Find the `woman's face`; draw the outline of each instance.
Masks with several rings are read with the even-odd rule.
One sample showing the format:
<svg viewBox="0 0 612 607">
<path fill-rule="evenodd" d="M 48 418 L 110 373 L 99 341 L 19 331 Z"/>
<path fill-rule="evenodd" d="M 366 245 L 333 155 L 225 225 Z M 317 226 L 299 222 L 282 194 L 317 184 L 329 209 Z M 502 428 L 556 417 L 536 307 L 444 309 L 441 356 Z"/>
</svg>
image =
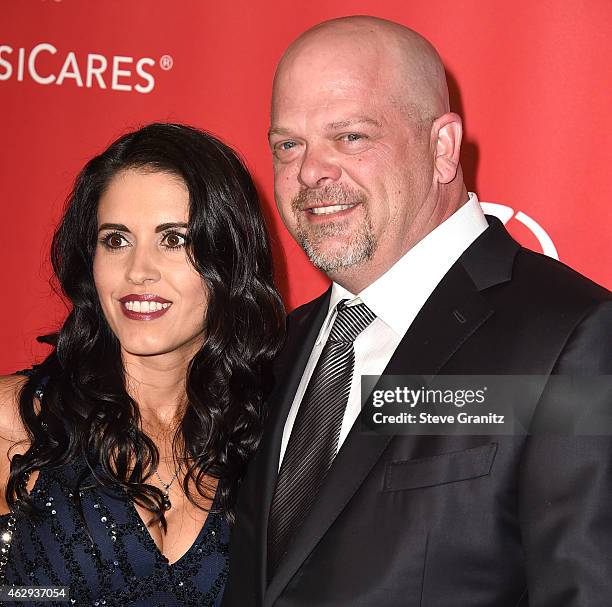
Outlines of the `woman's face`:
<svg viewBox="0 0 612 607">
<path fill-rule="evenodd" d="M 202 278 L 188 261 L 185 248 L 189 207 L 188 190 L 181 179 L 168 173 L 125 170 L 115 176 L 100 199 L 98 209 L 98 239 L 93 265 L 95 285 L 105 317 L 120 343 L 123 351 L 133 355 L 148 356 L 175 352 L 190 357 L 199 349 L 204 339 L 207 291 Z"/>
</svg>

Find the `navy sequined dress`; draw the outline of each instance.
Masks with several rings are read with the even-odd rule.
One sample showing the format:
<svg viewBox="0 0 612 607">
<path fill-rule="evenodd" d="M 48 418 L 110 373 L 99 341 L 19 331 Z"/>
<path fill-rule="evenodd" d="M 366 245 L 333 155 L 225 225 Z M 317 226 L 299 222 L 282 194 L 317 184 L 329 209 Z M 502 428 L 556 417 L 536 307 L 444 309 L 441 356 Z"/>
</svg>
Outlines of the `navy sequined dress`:
<svg viewBox="0 0 612 607">
<path fill-rule="evenodd" d="M 160 552 L 131 502 L 120 489 L 113 490 L 100 487 L 81 491 L 81 504 L 86 526 L 71 491 L 85 462 L 75 462 L 57 469 L 41 470 L 31 493 L 35 503 L 44 513 L 35 521 L 20 511 L 0 516 L 0 585 L 70 587 L 70 598 L 61 602 L 40 602 L 41 606 L 87 605 L 97 607 L 219 606 L 221 601 L 228 568 L 229 527 L 222 514 L 215 512 L 214 504 L 199 535 L 188 551 L 173 564 Z M 38 605 L 36 601 L 3 604 Z"/>
</svg>

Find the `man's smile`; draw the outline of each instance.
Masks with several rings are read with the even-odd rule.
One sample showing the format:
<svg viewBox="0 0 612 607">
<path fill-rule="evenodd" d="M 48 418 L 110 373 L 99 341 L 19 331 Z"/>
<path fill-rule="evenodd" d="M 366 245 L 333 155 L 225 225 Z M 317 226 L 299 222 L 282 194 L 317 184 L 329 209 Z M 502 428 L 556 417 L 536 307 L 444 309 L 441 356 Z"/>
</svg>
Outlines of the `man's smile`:
<svg viewBox="0 0 612 607">
<path fill-rule="evenodd" d="M 355 204 L 338 204 L 326 206 L 322 206 L 314 207 L 307 209 L 310 214 L 317 215 L 327 215 L 336 213 L 350 209 L 356 206 L 356 202 Z"/>
</svg>

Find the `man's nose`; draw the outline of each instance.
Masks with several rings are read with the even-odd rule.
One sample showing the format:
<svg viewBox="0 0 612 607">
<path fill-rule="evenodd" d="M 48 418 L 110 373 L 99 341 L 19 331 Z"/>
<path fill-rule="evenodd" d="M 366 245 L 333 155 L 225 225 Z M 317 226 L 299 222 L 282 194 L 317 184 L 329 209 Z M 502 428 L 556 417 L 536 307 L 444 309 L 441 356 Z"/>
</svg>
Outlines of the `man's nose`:
<svg viewBox="0 0 612 607">
<path fill-rule="evenodd" d="M 330 182 L 335 182 L 340 178 L 342 171 L 332 151 L 323 146 L 308 146 L 302 160 L 299 173 L 299 181 L 305 186 L 309 188 L 316 188 L 325 186 Z"/>
<path fill-rule="evenodd" d="M 161 276 L 159 266 L 155 258 L 155 253 L 142 247 L 135 246 L 131 253 L 126 272 L 127 281 L 133 284 L 138 285 L 157 282 Z"/>
</svg>

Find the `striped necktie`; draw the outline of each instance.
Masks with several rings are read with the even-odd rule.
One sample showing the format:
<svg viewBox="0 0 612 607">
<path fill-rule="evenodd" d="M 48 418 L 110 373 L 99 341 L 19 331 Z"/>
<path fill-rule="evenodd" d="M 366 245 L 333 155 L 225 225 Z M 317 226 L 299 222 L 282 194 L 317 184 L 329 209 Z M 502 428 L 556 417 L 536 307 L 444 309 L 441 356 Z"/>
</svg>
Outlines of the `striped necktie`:
<svg viewBox="0 0 612 607">
<path fill-rule="evenodd" d="M 336 307 L 337 314 L 326 343 L 310 379 L 296 417 L 280 469 L 271 508 L 268 531 L 268 580 L 272 577 L 293 536 L 302 523 L 313 503 L 336 454 L 339 436 L 351 386 L 354 364 L 354 340 L 377 317 L 364 303 L 348 306 L 343 299 Z"/>
</svg>

